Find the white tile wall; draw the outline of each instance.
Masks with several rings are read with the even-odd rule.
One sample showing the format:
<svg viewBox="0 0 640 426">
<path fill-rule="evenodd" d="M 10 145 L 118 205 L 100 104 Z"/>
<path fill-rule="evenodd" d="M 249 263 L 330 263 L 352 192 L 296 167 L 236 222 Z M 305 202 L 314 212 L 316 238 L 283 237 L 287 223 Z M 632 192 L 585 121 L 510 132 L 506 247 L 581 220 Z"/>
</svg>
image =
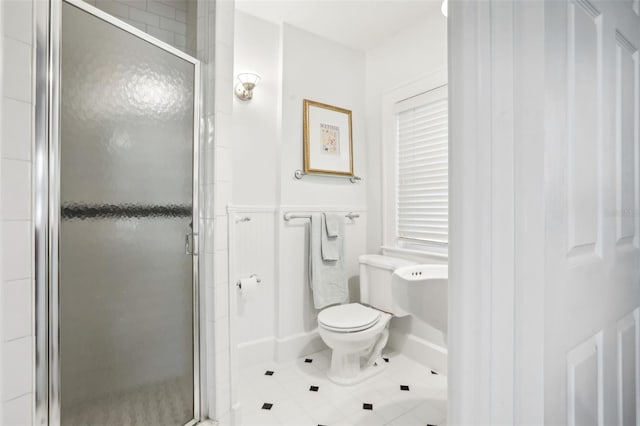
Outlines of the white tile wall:
<svg viewBox="0 0 640 426">
<path fill-rule="evenodd" d="M 6 281 L 31 278 L 31 272 L 33 263 L 31 253 L 31 221 L 3 221 L 2 261 L 3 279 L 6 283 Z"/>
<path fill-rule="evenodd" d="M 32 5 L 31 1 L 25 0 L 21 1 L 17 0 L 9 0 L 4 2 L 5 6 L 5 16 L 9 17 L 4 21 L 5 27 L 5 35 L 27 44 L 32 44 Z"/>
<path fill-rule="evenodd" d="M 1 234 L 0 284 L 2 315 L 1 324 L 2 360 L 0 373 L 2 389 L 2 424 L 6 426 L 31 424 L 33 390 L 32 386 L 33 368 L 33 300 L 32 281 L 33 259 L 31 251 L 31 187 L 32 87 L 33 28 L 32 19 L 32 0 L 9 0 L 3 2 L 2 42 L 4 46 L 2 61 L 2 128 L 0 144 L 0 218 Z"/>
<path fill-rule="evenodd" d="M 32 55 L 31 44 L 20 41 L 5 35 L 4 42 L 4 57 L 3 82 L 4 96 L 6 97 L 25 102 L 31 102 L 32 81 L 31 76 L 31 65 Z M 5 16 L 5 20 L 10 19 Z"/>
<path fill-rule="evenodd" d="M 5 341 L 3 352 L 3 387 L 4 391 L 3 396 L 5 402 L 32 392 L 32 387 L 33 367 L 31 354 L 33 341 L 31 336 L 21 338 L 9 341 Z"/>
<path fill-rule="evenodd" d="M 169 44 L 194 56 L 196 55 L 195 46 L 187 46 L 187 34 L 193 32 L 195 38 L 196 27 L 195 14 L 188 14 L 188 9 L 196 6 L 196 1 L 168 0 L 86 0 L 102 10 Z"/>
<path fill-rule="evenodd" d="M 30 220 L 31 188 L 31 164 L 27 161 L 7 159 L 2 160 L 0 179 L 2 199 L 2 216 L 4 220 Z"/>
<path fill-rule="evenodd" d="M 4 97 L 2 108 L 4 116 L 2 130 L 2 158 L 30 161 L 31 156 L 30 144 L 31 136 L 31 104 L 26 102 L 19 101 Z"/>
<path fill-rule="evenodd" d="M 32 394 L 27 394 L 9 401 L 4 404 L 3 423 L 4 426 L 17 426 L 30 425 L 32 422 Z"/>
<path fill-rule="evenodd" d="M 208 186 L 213 196 L 208 204 L 208 212 L 217 230 L 227 224 L 227 207 L 231 201 L 231 166 L 227 163 L 223 169 L 222 162 L 231 163 L 229 148 L 231 147 L 231 121 L 233 94 L 233 61 L 228 59 L 229 52 L 233 56 L 234 14 L 235 4 L 233 0 L 220 0 L 215 2 L 215 12 L 209 16 L 215 18 L 215 23 L 206 35 L 213 35 L 215 41 L 208 52 L 211 56 L 208 65 L 209 83 L 214 83 L 214 90 L 206 94 L 214 101 L 212 107 L 208 112 L 207 121 L 215 130 L 213 143 L 213 155 L 214 173 L 207 176 L 213 176 L 214 184 Z M 214 314 L 209 318 L 210 332 L 206 337 L 215 339 L 213 347 L 215 351 L 208 353 L 208 368 L 215 371 L 209 376 L 213 379 L 209 384 L 209 403 L 212 417 L 218 419 L 228 418 L 231 409 L 230 366 L 232 361 L 229 356 L 229 302 L 228 251 L 226 238 L 214 232 L 213 251 L 207 256 L 212 256 L 214 261 L 214 285 L 213 304 L 209 310 Z"/>
<path fill-rule="evenodd" d="M 2 308 L 3 334 L 5 340 L 12 340 L 32 335 L 32 296 L 31 281 L 27 279 L 21 280 L 7 281 L 4 283 L 3 304 Z"/>
</svg>

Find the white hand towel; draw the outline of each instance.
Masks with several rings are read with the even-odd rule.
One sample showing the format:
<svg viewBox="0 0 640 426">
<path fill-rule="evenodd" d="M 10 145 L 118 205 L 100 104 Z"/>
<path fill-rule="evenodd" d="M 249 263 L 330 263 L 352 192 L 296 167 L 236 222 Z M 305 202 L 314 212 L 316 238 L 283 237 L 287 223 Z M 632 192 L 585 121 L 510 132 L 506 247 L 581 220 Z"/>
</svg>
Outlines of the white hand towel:
<svg viewBox="0 0 640 426">
<path fill-rule="evenodd" d="M 322 223 L 321 236 L 321 248 L 323 261 L 336 261 L 340 259 L 340 247 L 342 243 L 344 223 L 342 219 L 336 215 L 324 214 L 321 219 Z M 330 219 L 333 223 L 337 223 L 337 232 L 334 233 L 337 235 L 332 237 L 329 233 L 329 223 Z M 335 220 L 337 216 L 338 220 Z"/>
<path fill-rule="evenodd" d="M 338 245 L 338 260 L 332 261 L 325 261 L 322 257 L 322 228 L 323 218 L 321 214 L 315 213 L 311 217 L 309 237 L 308 260 L 308 266 L 309 284 L 313 293 L 314 305 L 318 310 L 328 305 L 348 303 L 349 299 L 348 287 L 346 275 L 343 263 L 343 249 L 342 238 L 339 238 Z"/>
<path fill-rule="evenodd" d="M 338 237 L 343 234 L 341 232 L 341 227 L 344 223 L 344 219 L 342 216 L 335 214 L 330 214 L 324 213 L 324 219 L 325 217 L 327 236 L 330 237 Z"/>
</svg>

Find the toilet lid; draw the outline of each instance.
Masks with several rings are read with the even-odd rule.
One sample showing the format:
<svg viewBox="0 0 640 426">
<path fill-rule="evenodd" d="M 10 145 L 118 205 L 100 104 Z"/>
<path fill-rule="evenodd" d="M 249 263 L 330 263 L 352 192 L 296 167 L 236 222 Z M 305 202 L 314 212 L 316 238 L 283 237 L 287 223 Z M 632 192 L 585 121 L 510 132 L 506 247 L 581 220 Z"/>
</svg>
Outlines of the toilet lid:
<svg viewBox="0 0 640 426">
<path fill-rule="evenodd" d="M 350 332 L 365 330 L 377 323 L 381 315 L 379 311 L 362 305 L 358 303 L 352 303 L 343 305 L 333 306 L 321 311 L 318 317 L 319 324 L 325 328 L 334 331 Z"/>
</svg>

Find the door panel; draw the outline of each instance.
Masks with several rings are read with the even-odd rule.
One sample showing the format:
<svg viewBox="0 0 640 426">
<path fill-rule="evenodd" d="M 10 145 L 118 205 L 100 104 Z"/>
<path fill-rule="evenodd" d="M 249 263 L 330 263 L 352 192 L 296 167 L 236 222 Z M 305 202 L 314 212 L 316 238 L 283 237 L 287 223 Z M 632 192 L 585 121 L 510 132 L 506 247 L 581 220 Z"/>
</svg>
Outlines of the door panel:
<svg viewBox="0 0 640 426">
<path fill-rule="evenodd" d="M 195 64 L 69 3 L 62 2 L 60 98 L 60 184 L 61 222 L 59 228 L 60 271 L 59 275 L 60 407 L 61 425 L 182 425 L 194 418 L 194 294 L 193 257 L 185 252 L 185 236 L 193 231 L 193 187 Z"/>
<path fill-rule="evenodd" d="M 639 134 L 640 130 L 638 47 L 640 43 L 640 18 L 634 10 L 635 1 L 606 1 L 568 0 L 560 2 L 546 1 L 546 41 L 546 69 L 548 109 L 565 111 L 548 118 L 546 156 L 547 172 L 547 208 L 545 312 L 545 425 L 640 425 L 638 391 L 640 384 L 638 373 L 639 335 L 637 331 L 637 310 L 640 305 L 640 252 L 638 248 L 640 164 Z"/>
</svg>

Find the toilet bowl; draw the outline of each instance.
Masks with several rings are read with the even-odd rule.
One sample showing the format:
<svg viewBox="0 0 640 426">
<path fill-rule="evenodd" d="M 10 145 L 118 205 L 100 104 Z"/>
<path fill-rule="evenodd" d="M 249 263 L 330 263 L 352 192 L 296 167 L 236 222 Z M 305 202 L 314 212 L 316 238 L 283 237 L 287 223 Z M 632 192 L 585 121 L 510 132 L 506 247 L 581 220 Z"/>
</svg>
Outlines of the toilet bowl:
<svg viewBox="0 0 640 426">
<path fill-rule="evenodd" d="M 356 303 L 333 306 L 322 310 L 318 317 L 318 328 L 320 336 L 327 345 L 332 350 L 331 365 L 327 375 L 330 380 L 337 384 L 346 385 L 356 384 L 378 373 L 382 372 L 386 364 L 381 357 L 381 353 L 388 340 L 388 325 L 393 315 Z"/>
<path fill-rule="evenodd" d="M 320 336 L 332 351 L 331 366 L 327 374 L 329 379 L 338 384 L 349 385 L 360 382 L 382 371 L 387 364 L 381 360 L 381 353 L 389 338 L 389 324 L 392 316 L 404 316 L 409 315 L 397 305 L 395 298 L 396 294 L 392 290 L 392 275 L 397 269 L 417 264 L 411 261 L 380 255 L 363 255 L 359 257 L 360 269 L 360 290 L 361 302 L 327 307 L 318 314 L 318 328 Z"/>
</svg>

